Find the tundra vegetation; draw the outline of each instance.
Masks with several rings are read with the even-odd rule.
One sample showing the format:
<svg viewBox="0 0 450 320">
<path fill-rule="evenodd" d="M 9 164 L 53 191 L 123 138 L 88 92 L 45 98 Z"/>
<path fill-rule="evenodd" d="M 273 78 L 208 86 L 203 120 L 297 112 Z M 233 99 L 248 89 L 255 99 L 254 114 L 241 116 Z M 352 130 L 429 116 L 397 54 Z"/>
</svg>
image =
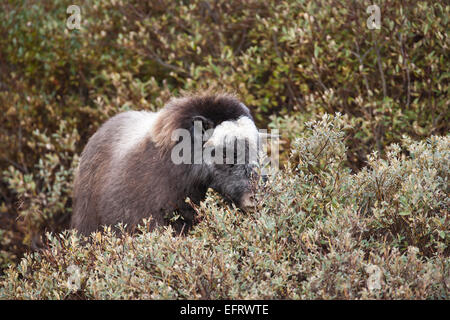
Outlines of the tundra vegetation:
<svg viewBox="0 0 450 320">
<path fill-rule="evenodd" d="M 70 1 L 21 0 L 0 2 L 0 274 L 0 299 L 106 299 L 217 298 L 272 299 L 449 299 L 450 271 L 449 161 L 450 157 L 449 116 L 448 27 L 450 8 L 445 2 L 376 0 L 381 10 L 381 29 L 367 28 L 369 1 L 221 1 L 118 1 L 80 0 L 81 29 L 68 30 L 66 26 Z M 148 232 L 148 221 L 143 223 L 138 234 L 114 233 L 109 229 L 91 234 L 89 242 L 66 229 L 70 219 L 73 176 L 81 150 L 102 122 L 119 112 L 131 109 L 157 111 L 174 95 L 208 89 L 236 92 L 243 103 L 249 107 L 259 128 L 278 129 L 281 135 L 281 170 L 260 186 L 256 211 L 247 214 L 226 203 L 212 190 L 205 201 L 195 208 L 200 221 L 187 236 L 174 236 L 170 227 Z"/>
</svg>

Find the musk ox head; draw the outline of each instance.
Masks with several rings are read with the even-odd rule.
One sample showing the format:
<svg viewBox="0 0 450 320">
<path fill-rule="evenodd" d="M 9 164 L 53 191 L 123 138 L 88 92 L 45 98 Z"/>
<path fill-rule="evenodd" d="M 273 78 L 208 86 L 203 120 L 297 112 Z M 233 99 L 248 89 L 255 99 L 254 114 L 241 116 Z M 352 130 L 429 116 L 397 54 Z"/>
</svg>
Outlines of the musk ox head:
<svg viewBox="0 0 450 320">
<path fill-rule="evenodd" d="M 243 209 L 249 208 L 254 206 L 254 183 L 257 177 L 256 167 L 258 163 L 258 133 L 252 119 L 246 116 L 243 116 L 238 119 L 233 121 L 225 121 L 212 130 L 209 134 L 206 132 L 205 142 L 203 146 L 203 152 L 205 164 L 210 171 L 211 181 L 211 187 Z"/>
<path fill-rule="evenodd" d="M 213 95 L 215 96 L 191 97 L 172 100 L 165 108 L 167 113 L 170 113 L 175 123 L 168 122 L 165 127 L 166 133 L 170 131 L 171 160 L 175 165 L 186 164 L 191 166 L 190 170 L 194 171 L 194 179 L 202 178 L 205 184 L 220 193 L 226 199 L 231 201 L 243 209 L 254 206 L 253 196 L 254 188 L 253 188 L 260 151 L 258 130 L 247 107 L 234 97 L 229 95 Z M 172 130 L 169 126 L 177 123 L 177 128 Z M 173 117 L 177 113 L 181 117 Z M 164 139 L 167 144 L 167 134 Z"/>
</svg>

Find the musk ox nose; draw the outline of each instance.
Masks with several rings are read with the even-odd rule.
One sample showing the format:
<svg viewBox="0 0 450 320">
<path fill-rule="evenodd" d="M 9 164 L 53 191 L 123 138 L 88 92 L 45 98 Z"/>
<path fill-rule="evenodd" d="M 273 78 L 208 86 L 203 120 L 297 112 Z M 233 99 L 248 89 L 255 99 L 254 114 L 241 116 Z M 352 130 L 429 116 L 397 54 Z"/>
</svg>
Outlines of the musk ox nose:
<svg viewBox="0 0 450 320">
<path fill-rule="evenodd" d="M 246 210 L 254 208 L 256 204 L 255 198 L 253 193 L 251 192 L 246 192 L 248 193 L 244 193 L 241 199 L 239 208 Z"/>
</svg>

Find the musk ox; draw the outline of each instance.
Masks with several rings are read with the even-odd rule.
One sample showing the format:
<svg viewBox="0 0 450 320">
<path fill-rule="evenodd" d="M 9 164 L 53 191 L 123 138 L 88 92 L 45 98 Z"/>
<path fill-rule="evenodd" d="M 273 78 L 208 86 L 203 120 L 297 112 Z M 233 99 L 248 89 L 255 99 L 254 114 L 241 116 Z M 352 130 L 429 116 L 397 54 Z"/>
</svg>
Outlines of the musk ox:
<svg viewBox="0 0 450 320">
<path fill-rule="evenodd" d="M 159 112 L 129 111 L 116 115 L 103 124 L 89 140 L 82 153 L 79 167 L 75 177 L 73 196 L 73 212 L 70 226 L 86 236 L 103 225 L 115 225 L 122 221 L 130 231 L 145 218 L 151 217 L 150 228 L 168 225 L 175 212 L 181 217 L 173 225 L 176 232 L 185 232 L 191 228 L 195 219 L 195 211 L 185 200 L 188 196 L 193 203 L 197 204 L 204 199 L 208 188 L 214 189 L 228 201 L 235 203 L 239 208 L 245 208 L 253 205 L 252 184 L 255 162 L 246 155 L 243 162 L 235 162 L 238 148 L 232 148 L 230 164 L 230 145 L 244 146 L 245 154 L 253 154 L 249 150 L 258 149 L 258 132 L 248 108 L 232 95 L 222 94 L 201 94 L 172 99 Z M 180 131 L 191 133 L 188 144 L 194 148 L 175 150 L 181 145 L 182 135 L 175 134 Z M 199 145 L 201 151 L 209 150 L 210 159 L 225 158 L 225 162 L 215 161 L 206 161 L 206 157 L 194 154 Z M 184 157 L 195 161 L 179 161 L 179 156 Z M 196 130 L 200 124 L 200 137 Z"/>
</svg>

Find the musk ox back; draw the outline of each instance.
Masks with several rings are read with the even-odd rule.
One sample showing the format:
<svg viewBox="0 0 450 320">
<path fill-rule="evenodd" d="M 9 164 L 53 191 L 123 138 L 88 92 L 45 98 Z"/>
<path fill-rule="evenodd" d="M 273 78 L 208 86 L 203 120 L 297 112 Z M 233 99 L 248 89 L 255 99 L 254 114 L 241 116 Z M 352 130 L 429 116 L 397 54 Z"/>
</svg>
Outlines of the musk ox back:
<svg viewBox="0 0 450 320">
<path fill-rule="evenodd" d="M 181 219 L 174 223 L 175 231 L 186 231 L 193 225 L 195 211 L 185 200 L 188 196 L 194 204 L 203 200 L 208 188 L 214 189 L 226 199 L 233 202 L 241 208 L 252 206 L 252 178 L 255 160 L 250 157 L 258 147 L 258 132 L 248 108 L 231 95 L 206 95 L 172 99 L 160 112 L 130 111 L 116 115 L 101 126 L 99 130 L 91 137 L 82 153 L 79 167 L 75 177 L 71 226 L 83 234 L 87 235 L 105 225 L 115 225 L 121 221 L 131 230 L 145 218 L 152 217 L 150 227 L 169 225 L 173 212 L 178 213 Z"/>
</svg>

